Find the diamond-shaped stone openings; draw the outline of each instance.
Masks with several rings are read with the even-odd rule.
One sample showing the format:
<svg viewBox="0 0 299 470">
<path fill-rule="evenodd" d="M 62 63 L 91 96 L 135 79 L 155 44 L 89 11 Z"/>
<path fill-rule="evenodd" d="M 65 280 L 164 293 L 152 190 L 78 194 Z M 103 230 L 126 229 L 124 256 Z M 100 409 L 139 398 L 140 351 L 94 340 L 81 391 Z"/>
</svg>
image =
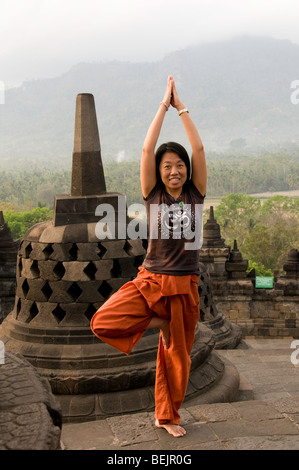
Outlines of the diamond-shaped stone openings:
<svg viewBox="0 0 299 470">
<path fill-rule="evenodd" d="M 21 310 L 21 300 L 19 297 L 17 302 L 16 309 L 16 318 L 17 318 Z"/>
<path fill-rule="evenodd" d="M 94 264 L 95 263 L 90 262 L 89 263 L 84 269 L 84 273 L 88 276 L 90 280 L 94 280 L 95 279 L 95 275 L 97 271 L 97 269 Z"/>
<path fill-rule="evenodd" d="M 99 258 L 102 258 L 107 251 L 107 249 L 100 243 L 98 243 L 98 252 L 97 254 Z"/>
<path fill-rule="evenodd" d="M 101 243 L 97 243 L 95 247 L 95 254 L 97 259 L 102 259 L 105 254 L 109 251 L 109 258 L 119 255 L 120 259 L 114 258 L 111 273 L 111 278 L 129 278 L 133 276 L 134 268 L 139 266 L 142 262 L 144 256 L 134 256 L 134 247 L 128 241 L 120 242 L 115 249 L 115 244 L 105 246 Z M 52 270 L 60 280 L 64 277 L 67 268 L 64 265 L 64 259 L 57 260 L 57 255 L 63 253 L 67 244 L 57 245 L 57 252 L 55 243 L 47 243 L 41 250 L 44 257 L 40 258 L 38 247 L 33 244 L 24 241 L 23 252 L 24 258 L 31 258 L 33 263 L 29 266 L 34 278 L 38 278 L 40 274 L 39 260 L 43 262 L 50 259 L 57 262 Z M 108 279 L 102 281 L 97 290 L 104 300 L 109 298 L 115 289 L 114 283 L 110 284 Z M 79 283 L 73 281 L 67 292 L 72 302 L 80 301 L 80 297 L 83 292 Z M 70 248 L 68 247 L 65 253 L 69 253 L 65 260 L 77 261 L 79 257 L 80 248 L 84 248 L 83 253 L 85 253 L 85 248 L 79 244 L 73 243 Z M 87 264 L 82 262 L 84 273 L 90 280 L 95 280 L 97 269 L 96 262 L 91 261 Z M 46 301 L 52 302 L 51 297 L 53 293 L 53 286 L 51 281 L 46 280 L 41 289 Z M 60 323 L 64 318 L 66 314 L 65 310 L 57 303 L 52 313 L 57 322 Z M 24 298 L 27 299 L 29 290 L 31 285 L 26 278 L 20 281 Z M 91 302 L 85 311 L 81 311 L 89 321 L 97 309 Z M 27 322 L 29 322 L 38 315 L 38 304 L 33 303 L 31 309 Z M 21 311 L 22 307 L 21 299 L 18 300 L 16 312 L 18 316 Z M 19 276 L 22 276 L 22 254 L 20 254 L 19 267 Z M 38 259 L 33 259 L 34 256 L 38 255 Z M 64 247 L 61 252 L 62 245 Z"/>
<path fill-rule="evenodd" d="M 85 316 L 88 320 L 90 322 L 94 314 L 97 310 L 97 309 L 93 304 L 89 304 L 89 305 L 85 312 L 84 313 Z"/>
<path fill-rule="evenodd" d="M 26 278 L 23 282 L 21 287 L 25 298 L 26 298 L 29 291 L 29 285 L 27 280 Z"/>
<path fill-rule="evenodd" d="M 77 260 L 78 252 L 78 248 L 76 244 L 74 242 L 73 244 L 70 250 L 69 249 L 69 253 L 71 256 L 73 261 Z"/>
<path fill-rule="evenodd" d="M 29 313 L 30 311 L 30 314 L 26 321 L 26 323 L 29 323 L 38 315 L 39 311 L 37 306 L 35 302 L 33 302 L 31 307 L 30 308 Z"/>
<path fill-rule="evenodd" d="M 52 244 L 49 244 L 42 250 L 47 260 L 48 258 L 49 260 L 49 258 L 54 251 L 53 246 L 52 248 Z"/>
<path fill-rule="evenodd" d="M 74 281 L 68 289 L 67 292 L 70 296 L 71 297 L 73 302 L 74 302 L 79 298 L 83 291 L 82 290 L 79 285 L 75 282 Z"/>
<path fill-rule="evenodd" d="M 28 243 L 26 247 L 25 248 L 25 257 L 28 258 L 29 258 L 30 254 L 32 251 L 32 247 L 31 243 Z"/>
<path fill-rule="evenodd" d="M 34 277 L 38 278 L 40 275 L 40 271 L 39 269 L 37 260 L 34 260 L 31 265 L 30 270 Z"/>
<path fill-rule="evenodd" d="M 62 262 L 60 261 L 59 260 L 53 270 L 53 272 L 61 279 L 62 279 L 65 273 L 65 267 L 64 267 Z"/>
<path fill-rule="evenodd" d="M 65 318 L 66 312 L 60 305 L 61 304 L 57 304 L 57 305 L 53 311 L 52 310 L 52 314 L 55 318 L 58 324 L 59 323 Z"/>
<path fill-rule="evenodd" d="M 47 301 L 49 300 L 53 292 L 53 291 L 48 282 L 46 282 L 42 288 L 41 290 L 45 297 Z"/>
<path fill-rule="evenodd" d="M 113 289 L 108 282 L 104 281 L 103 281 L 98 289 L 98 292 L 106 299 L 108 299 L 112 293 Z"/>
<path fill-rule="evenodd" d="M 21 276 L 22 268 L 22 258 L 20 255 L 18 260 L 17 267 L 17 277 L 20 277 Z"/>
</svg>

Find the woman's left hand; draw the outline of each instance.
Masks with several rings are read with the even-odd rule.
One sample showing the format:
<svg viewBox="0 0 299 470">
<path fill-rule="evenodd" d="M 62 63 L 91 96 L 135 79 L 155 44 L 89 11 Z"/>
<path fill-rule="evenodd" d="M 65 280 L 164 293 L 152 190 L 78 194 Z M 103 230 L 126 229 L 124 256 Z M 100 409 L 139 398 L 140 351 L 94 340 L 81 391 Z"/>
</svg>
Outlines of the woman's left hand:
<svg viewBox="0 0 299 470">
<path fill-rule="evenodd" d="M 172 94 L 171 101 L 171 105 L 179 111 L 179 110 L 184 108 L 184 106 L 182 102 L 180 101 L 175 85 L 174 81 L 173 79 Z"/>
</svg>

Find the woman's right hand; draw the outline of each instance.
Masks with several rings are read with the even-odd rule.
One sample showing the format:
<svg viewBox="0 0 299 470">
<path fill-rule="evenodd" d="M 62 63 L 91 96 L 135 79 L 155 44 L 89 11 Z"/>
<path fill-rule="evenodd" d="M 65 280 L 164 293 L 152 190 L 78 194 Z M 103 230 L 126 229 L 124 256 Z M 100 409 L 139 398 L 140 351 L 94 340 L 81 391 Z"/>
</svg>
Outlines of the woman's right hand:
<svg viewBox="0 0 299 470">
<path fill-rule="evenodd" d="M 169 76 L 168 79 L 167 85 L 165 93 L 163 100 L 164 103 L 169 107 L 171 102 L 173 89 L 173 85 L 174 81 L 172 76 Z"/>
</svg>

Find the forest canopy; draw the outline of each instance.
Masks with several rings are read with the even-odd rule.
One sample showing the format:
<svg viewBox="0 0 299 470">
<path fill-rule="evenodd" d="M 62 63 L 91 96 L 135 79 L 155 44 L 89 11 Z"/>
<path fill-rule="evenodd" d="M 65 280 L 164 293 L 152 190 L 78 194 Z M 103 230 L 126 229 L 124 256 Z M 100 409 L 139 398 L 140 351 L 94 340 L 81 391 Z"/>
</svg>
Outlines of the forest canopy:
<svg viewBox="0 0 299 470">
<path fill-rule="evenodd" d="M 299 190 L 299 154 L 290 155 L 282 153 L 273 155 L 267 154 L 257 157 L 211 154 L 207 154 L 208 178 L 207 197 L 221 197 L 229 193 L 240 193 L 249 194 L 265 192 Z M 53 207 L 55 194 L 69 194 L 71 184 L 71 170 L 63 169 L 57 170 L 36 166 L 32 168 L 28 168 L 0 171 L 0 201 L 9 203 L 21 210 L 29 210 L 39 206 Z M 140 187 L 140 180 L 139 176 L 140 168 L 139 159 L 129 161 L 106 163 L 104 167 L 107 191 L 126 194 L 128 204 L 143 203 Z"/>
</svg>

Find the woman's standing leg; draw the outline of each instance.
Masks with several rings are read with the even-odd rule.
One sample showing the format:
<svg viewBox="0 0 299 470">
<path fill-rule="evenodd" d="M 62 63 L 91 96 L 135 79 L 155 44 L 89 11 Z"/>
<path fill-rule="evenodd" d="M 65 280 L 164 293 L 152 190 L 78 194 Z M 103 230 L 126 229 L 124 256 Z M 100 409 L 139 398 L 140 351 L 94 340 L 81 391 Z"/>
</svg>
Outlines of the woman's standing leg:
<svg viewBox="0 0 299 470">
<path fill-rule="evenodd" d="M 160 427 L 165 427 L 167 431 L 177 437 L 186 433 L 179 425 L 180 416 L 178 411 L 184 399 L 188 383 L 190 371 L 191 363 L 190 355 L 194 341 L 195 329 L 199 316 L 198 306 L 191 305 L 188 301 L 188 295 L 177 295 L 169 297 L 171 315 L 170 328 L 170 344 L 169 348 L 165 349 L 160 336 L 160 340 L 157 361 L 155 394 L 156 398 L 156 425 Z"/>
</svg>

